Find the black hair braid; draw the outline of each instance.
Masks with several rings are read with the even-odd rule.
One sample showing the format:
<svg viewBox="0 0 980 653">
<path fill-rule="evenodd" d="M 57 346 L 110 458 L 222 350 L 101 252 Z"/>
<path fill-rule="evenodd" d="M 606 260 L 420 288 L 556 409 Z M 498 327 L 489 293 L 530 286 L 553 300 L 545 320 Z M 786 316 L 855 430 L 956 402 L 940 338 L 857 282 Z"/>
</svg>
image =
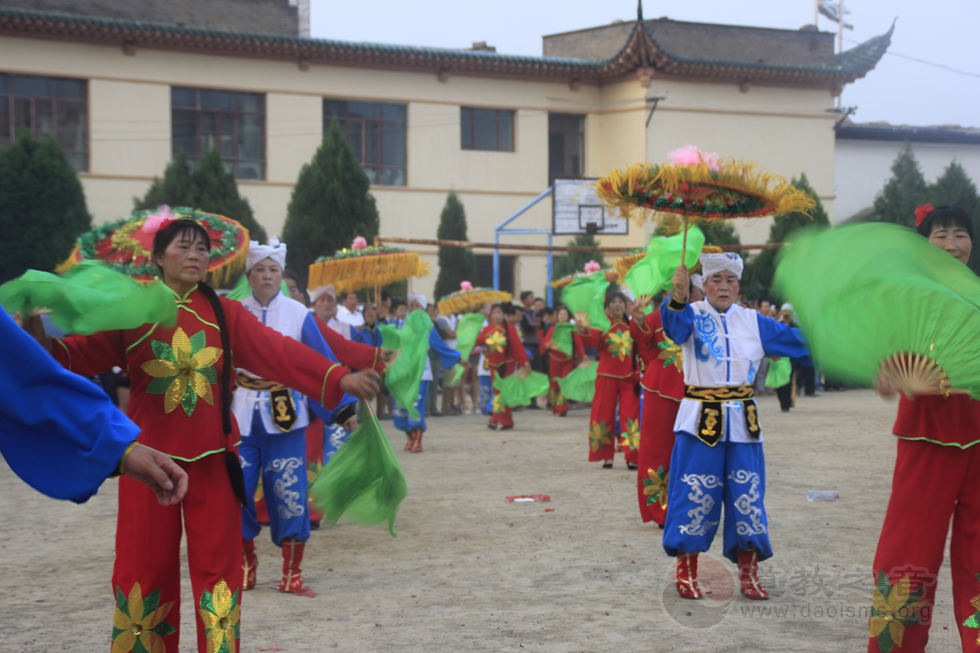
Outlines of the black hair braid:
<svg viewBox="0 0 980 653">
<path fill-rule="evenodd" d="M 231 433 L 231 409 L 232 393 L 230 384 L 232 359 L 229 341 L 230 337 L 225 314 L 221 302 L 213 288 L 202 281 L 198 283 L 198 288 L 207 299 L 212 307 L 219 328 L 223 353 L 222 369 L 220 379 L 222 423 L 223 430 L 226 435 Z"/>
</svg>

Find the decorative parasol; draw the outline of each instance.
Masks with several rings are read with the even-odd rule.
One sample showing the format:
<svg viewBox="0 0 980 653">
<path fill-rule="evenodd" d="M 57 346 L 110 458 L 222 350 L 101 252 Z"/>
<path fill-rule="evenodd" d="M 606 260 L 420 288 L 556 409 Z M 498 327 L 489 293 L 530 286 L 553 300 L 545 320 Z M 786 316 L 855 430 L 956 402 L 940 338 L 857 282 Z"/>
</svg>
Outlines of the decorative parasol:
<svg viewBox="0 0 980 653">
<path fill-rule="evenodd" d="M 779 295 L 791 302 L 813 355 L 821 370 L 834 378 L 870 385 L 883 370 L 905 396 L 967 392 L 980 400 L 980 303 L 980 279 L 965 265 L 909 229 L 889 224 L 869 223 L 824 230 L 809 229 L 801 231 L 781 253 L 773 284 Z"/>
<path fill-rule="evenodd" d="M 418 252 L 408 252 L 402 249 L 389 247 L 368 247 L 364 237 L 357 237 L 350 248 L 346 248 L 336 252 L 333 256 L 320 258 L 309 267 L 309 287 L 314 288 L 332 285 L 338 294 L 373 287 L 377 288 L 414 277 L 423 277 L 429 274 L 429 264 L 419 258 Z"/>
<path fill-rule="evenodd" d="M 460 284 L 461 289 L 440 299 L 438 303 L 438 309 L 441 315 L 449 315 L 467 312 L 490 303 L 507 302 L 512 299 L 511 293 L 483 287 L 473 287 L 469 281 L 464 281 Z"/>
<path fill-rule="evenodd" d="M 236 221 L 226 217 L 186 207 L 168 207 L 164 205 L 155 210 L 140 211 L 121 219 L 98 226 L 80 235 L 69 257 L 55 271 L 59 273 L 65 272 L 77 263 L 87 260 L 102 260 L 111 268 L 141 282 L 149 282 L 159 276 L 159 269 L 152 259 L 153 234 L 147 233 L 141 228 L 148 219 L 171 219 L 192 218 L 207 230 L 211 240 L 210 262 L 205 280 L 212 287 L 223 287 L 243 271 L 246 261 L 249 239 L 248 230 Z"/>
<path fill-rule="evenodd" d="M 635 164 L 624 170 L 615 170 L 595 183 L 596 195 L 612 208 L 619 208 L 623 215 L 642 221 L 661 212 L 682 215 L 685 229 L 691 219 L 722 219 L 762 217 L 793 212 L 810 213 L 816 204 L 808 194 L 792 186 L 783 177 L 758 171 L 754 164 L 733 160 L 723 163 L 717 154 L 703 152 L 692 145 L 669 153 L 669 162 L 660 165 L 643 163 Z M 686 254 L 686 237 L 681 250 Z"/>
<path fill-rule="evenodd" d="M 617 282 L 621 277 L 617 272 L 611 269 L 607 268 L 603 270 L 599 264 L 594 260 L 586 263 L 583 271 L 577 272 L 558 279 L 550 283 L 551 288 L 564 288 L 573 282 L 583 278 L 591 276 L 599 272 L 604 272 L 606 280 L 611 283 Z"/>
</svg>

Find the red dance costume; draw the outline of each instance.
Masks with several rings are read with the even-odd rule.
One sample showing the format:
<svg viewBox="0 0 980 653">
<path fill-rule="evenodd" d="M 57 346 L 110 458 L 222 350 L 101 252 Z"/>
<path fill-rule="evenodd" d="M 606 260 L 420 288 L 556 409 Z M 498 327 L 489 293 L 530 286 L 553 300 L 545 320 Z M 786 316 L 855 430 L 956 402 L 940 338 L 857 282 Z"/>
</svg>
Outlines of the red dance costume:
<svg viewBox="0 0 980 653">
<path fill-rule="evenodd" d="M 638 450 L 640 434 L 639 417 L 639 399 L 635 391 L 637 376 L 634 363 L 633 343 L 628 322 L 623 319 L 613 320 L 609 330 L 603 333 L 597 329 L 589 329 L 589 336 L 582 336 L 583 346 L 597 348 L 599 354 L 596 387 L 591 413 L 589 437 L 589 462 L 612 461 L 616 450 L 616 435 L 615 430 L 617 401 L 619 409 L 620 432 L 627 462 L 635 465 L 638 461 Z"/>
<path fill-rule="evenodd" d="M 641 382 L 644 393 L 638 461 L 638 495 L 640 512 L 644 523 L 651 521 L 664 526 L 667 506 L 667 485 L 669 477 L 669 465 L 675 439 L 674 426 L 677 412 L 684 393 L 681 347 L 672 342 L 664 333 L 659 310 L 648 314 L 643 323 L 631 322 L 631 330 L 638 358 L 645 369 Z"/>
<path fill-rule="evenodd" d="M 240 430 L 232 414 L 230 434 L 223 431 L 220 379 L 224 356 L 217 320 L 207 297 L 196 288 L 178 300 L 178 323 L 173 329 L 150 324 L 135 329 L 55 340 L 54 356 L 67 368 L 83 376 L 93 376 L 117 366 L 127 370 L 132 380 L 128 415 L 142 430 L 138 441 L 172 456 L 189 475 L 188 492 L 181 504 L 163 507 L 148 487 L 126 476 L 120 479 L 115 561 L 112 582 L 117 605 L 113 625 L 113 652 L 131 651 L 138 640 L 146 651 L 177 653 L 180 627 L 180 548 L 182 529 L 186 531 L 191 582 L 195 605 L 198 652 L 203 653 L 225 650 L 234 653 L 238 647 L 242 577 L 241 505 L 229 476 L 231 454 L 236 453 Z M 348 370 L 259 322 L 240 302 L 221 299 L 234 358 L 231 368 L 243 367 L 321 401 L 326 407 L 336 406 L 344 395 L 338 381 Z"/>
<path fill-rule="evenodd" d="M 870 623 L 869 652 L 893 650 L 897 653 L 914 653 L 925 651 L 933 611 L 937 576 L 942 562 L 947 533 L 952 518 L 950 553 L 954 615 L 959 629 L 963 651 L 980 651 L 980 445 L 980 403 L 965 395 L 955 394 L 947 398 L 936 396 L 919 396 L 912 400 L 902 397 L 893 431 L 898 438 L 892 490 L 874 561 L 875 588 Z"/>
<path fill-rule="evenodd" d="M 490 370 L 492 383 L 499 377 L 505 377 L 513 373 L 516 367 L 522 366 L 528 362 L 527 355 L 516 328 L 507 321 L 500 325 L 490 324 L 483 328 L 477 338 L 476 345 L 486 347 L 485 359 Z M 497 400 L 499 392 L 494 386 L 493 391 L 494 398 L 493 408 L 489 423 L 503 427 L 513 427 L 514 423 L 511 408 L 506 406 L 501 406 Z"/>
<path fill-rule="evenodd" d="M 567 402 L 562 394 L 558 380 L 563 378 L 573 371 L 577 362 L 585 357 L 584 346 L 580 335 L 576 332 L 572 332 L 573 346 L 573 355 L 569 356 L 560 351 L 549 348 L 555 326 L 551 326 L 544 337 L 540 339 L 540 350 L 542 354 L 547 356 L 549 361 L 550 395 L 549 399 L 552 405 L 553 415 L 566 415 L 568 408 Z"/>
</svg>

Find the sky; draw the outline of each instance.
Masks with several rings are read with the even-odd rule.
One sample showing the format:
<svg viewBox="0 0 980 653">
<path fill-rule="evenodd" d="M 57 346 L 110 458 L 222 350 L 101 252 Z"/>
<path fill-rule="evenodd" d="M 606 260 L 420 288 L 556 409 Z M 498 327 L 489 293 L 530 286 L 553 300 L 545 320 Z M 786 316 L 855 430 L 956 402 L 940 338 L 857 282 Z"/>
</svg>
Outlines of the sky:
<svg viewBox="0 0 980 653">
<path fill-rule="evenodd" d="M 980 128 L 980 37 L 976 28 L 980 18 L 980 0 L 844 0 L 854 30 L 845 30 L 845 49 L 887 31 L 894 19 L 898 19 L 889 52 L 867 76 L 845 87 L 842 99 L 843 106 L 858 108 L 852 119 L 858 122 L 886 121 L 894 124 L 925 125 L 955 124 Z M 311 32 L 314 37 L 354 41 L 453 48 L 465 48 L 477 41 L 484 41 L 506 54 L 541 55 L 541 36 L 608 24 L 617 19 L 635 20 L 637 0 L 486 0 L 482 2 L 448 0 L 311 0 Z M 684 3 L 644 1 L 645 18 L 667 17 L 675 20 L 794 29 L 813 22 L 813 0 L 690 0 Z M 820 16 L 819 29 L 836 32 L 836 24 Z M 961 71 L 955 72 L 898 56 L 920 59 Z"/>
</svg>

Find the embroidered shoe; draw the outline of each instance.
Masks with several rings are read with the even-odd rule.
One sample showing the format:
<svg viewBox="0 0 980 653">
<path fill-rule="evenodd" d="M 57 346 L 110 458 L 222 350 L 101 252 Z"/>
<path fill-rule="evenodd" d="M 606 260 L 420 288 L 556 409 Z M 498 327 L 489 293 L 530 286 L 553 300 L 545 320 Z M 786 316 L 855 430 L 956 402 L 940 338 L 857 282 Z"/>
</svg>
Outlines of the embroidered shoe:
<svg viewBox="0 0 980 653">
<path fill-rule="evenodd" d="M 760 586 L 758 575 L 758 555 L 755 550 L 750 549 L 737 552 L 739 572 L 739 577 L 740 587 L 742 595 L 751 600 L 768 600 L 770 594 Z"/>
<path fill-rule="evenodd" d="M 698 553 L 682 553 L 677 556 L 676 579 L 676 587 L 680 597 L 686 599 L 699 599 L 703 598 L 703 594 L 697 581 L 698 563 Z"/>
<path fill-rule="evenodd" d="M 422 446 L 422 441 L 424 433 L 421 429 L 416 429 L 413 433 L 412 447 L 410 450 L 411 453 L 420 453 L 423 451 Z"/>
<path fill-rule="evenodd" d="M 303 585 L 301 566 L 305 548 L 305 542 L 300 542 L 291 538 L 282 540 L 283 573 L 279 588 L 280 592 L 296 594 L 312 598 L 318 595 L 312 589 Z"/>
<path fill-rule="evenodd" d="M 257 580 L 257 567 L 258 563 L 255 548 L 254 540 L 247 540 L 243 539 L 243 562 L 244 590 L 249 590 L 255 587 Z"/>
</svg>

